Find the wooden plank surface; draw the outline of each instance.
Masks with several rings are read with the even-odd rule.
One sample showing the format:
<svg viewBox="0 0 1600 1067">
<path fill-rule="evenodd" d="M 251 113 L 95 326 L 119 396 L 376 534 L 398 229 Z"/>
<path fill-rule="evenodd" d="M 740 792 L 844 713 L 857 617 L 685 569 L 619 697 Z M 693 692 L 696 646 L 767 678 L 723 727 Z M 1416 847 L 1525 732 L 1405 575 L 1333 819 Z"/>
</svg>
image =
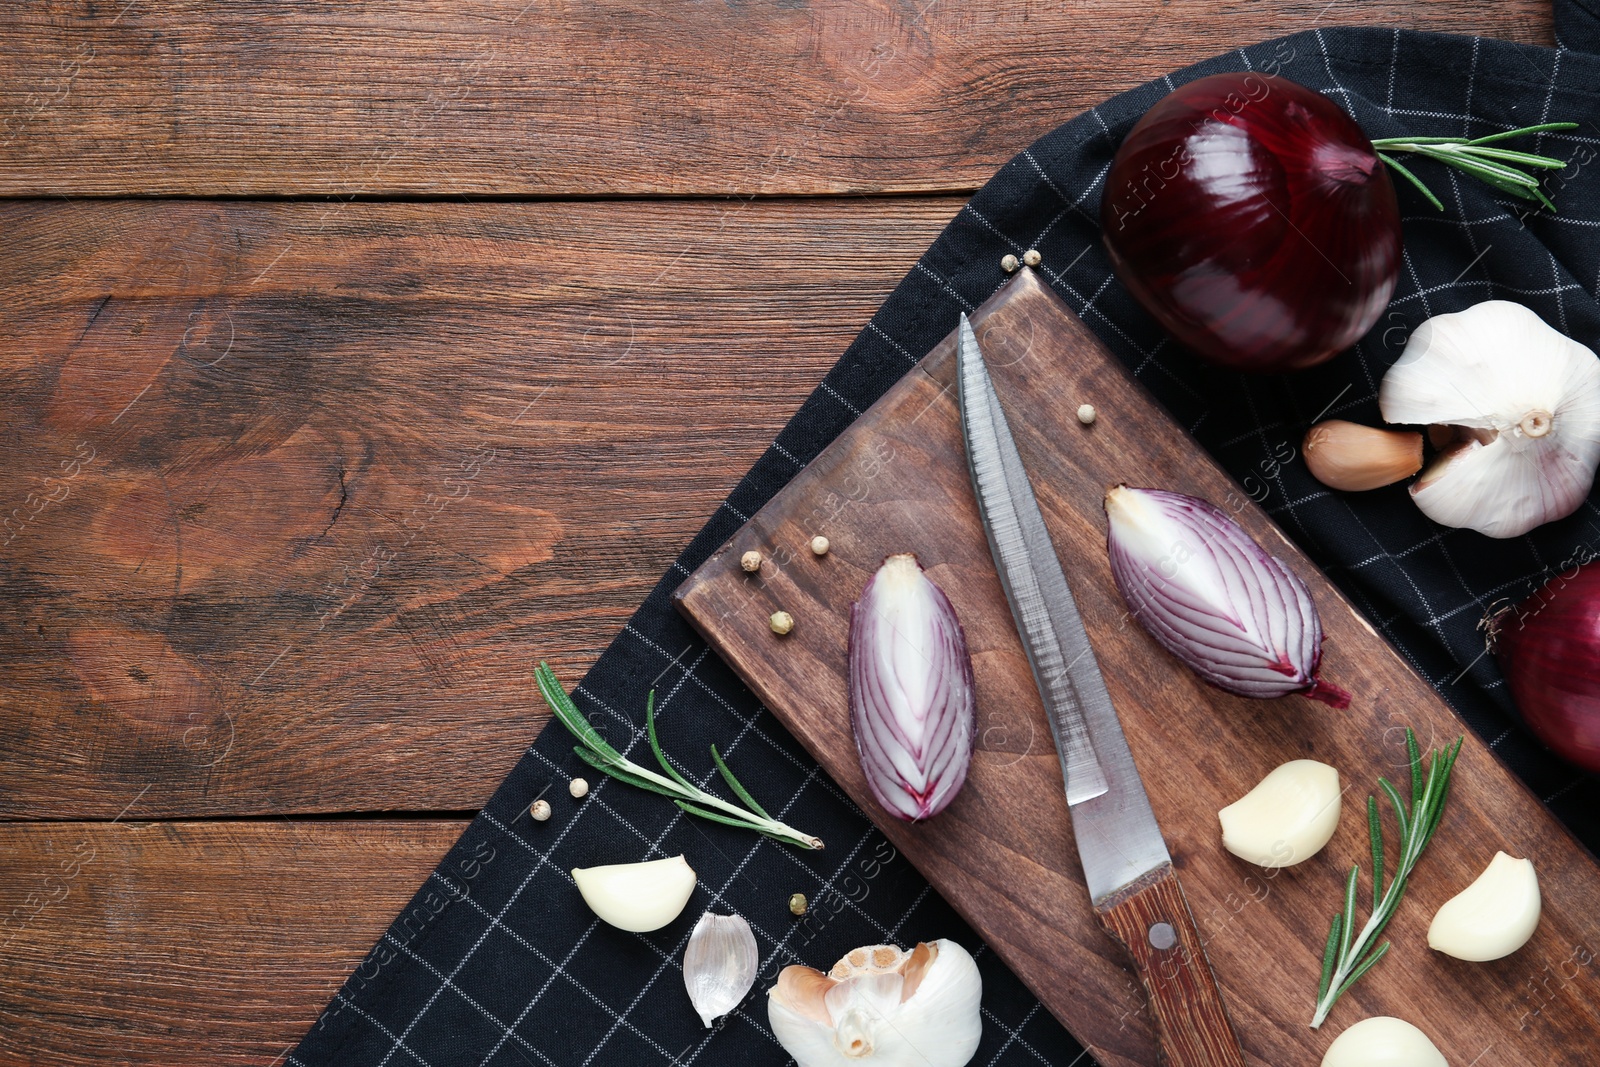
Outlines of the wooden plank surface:
<svg viewBox="0 0 1600 1067">
<path fill-rule="evenodd" d="M 0 374 L 7 386 L 0 431 L 0 815 L 108 819 L 144 785 L 146 816 L 476 808 L 544 722 L 531 688 L 530 661 L 542 655 L 573 676 L 587 667 L 962 201 L 938 198 L 889 200 L 871 210 L 830 202 L 431 205 L 102 202 L 0 204 L 8 251 L 0 270 Z"/>
<path fill-rule="evenodd" d="M 365 966 L 375 978 L 382 961 L 367 954 L 466 825 L 458 819 L 400 821 L 0 824 L 0 1063 L 98 1067 L 111 1063 L 265 1066 L 281 1062 L 351 972 Z"/>
<path fill-rule="evenodd" d="M 1600 1041 L 1600 981 L 1587 966 L 1600 939 L 1600 867 L 1270 521 L 1155 403 L 1044 284 L 1026 270 L 975 314 L 973 323 L 1110 690 L 1250 1063 L 1270 1067 L 1310 1067 L 1344 1027 L 1372 1014 L 1398 1015 L 1423 1028 L 1452 1063 L 1538 1067 L 1590 1065 Z M 1146 1067 L 1156 1061 L 1149 1020 L 1125 960 L 1094 918 L 1072 836 L 1057 754 L 979 522 L 955 411 L 953 333 L 682 585 L 679 605 L 766 704 L 1105 1067 Z M 1189 492 L 1216 502 L 1306 581 L 1319 605 L 1325 631 L 1323 677 L 1353 692 L 1351 708 L 1339 712 L 1297 696 L 1254 702 L 1211 688 L 1158 647 L 1130 618 L 1108 572 L 1102 499 L 1106 487 L 1124 482 Z M 845 676 L 849 607 L 886 554 L 914 550 L 958 610 L 971 647 L 978 690 L 977 750 L 964 790 L 944 813 L 920 825 L 895 821 L 871 798 L 850 731 Z M 1443 823 L 1387 933 L 1395 949 L 1342 1000 L 1321 1032 L 1309 1027 L 1328 923 L 1352 863 L 1369 866 L 1364 798 L 1382 774 L 1404 781 L 1406 724 L 1431 748 L 1467 733 Z M 1340 828 L 1326 850 L 1295 867 L 1267 873 L 1222 849 L 1216 814 L 1285 760 L 1315 758 L 1338 768 L 1347 789 Z M 1492 964 L 1466 964 L 1428 950 L 1425 931 L 1435 909 L 1470 883 L 1499 849 L 1534 859 L 1545 908 L 1535 939 L 1515 955 Z M 765 622 L 780 607 L 795 616 L 794 632 L 779 640 Z M 759 575 L 744 574 L 737 560 L 752 548 L 769 559 Z M 828 556 L 816 559 L 803 546 L 819 531 L 833 542 Z M 1074 414 L 1085 401 L 1100 413 L 1088 428 Z M 1540 985 L 1560 968 L 1562 982 Z"/>
<path fill-rule="evenodd" d="M 982 5 L 884 0 L 706 2 L 470 0 L 392 0 L 326 9 L 278 0 L 241 4 L 18 0 L 0 16 L 0 195 L 477 194 L 552 196 L 813 193 L 970 190 L 1033 139 L 1107 96 L 1206 57 L 1281 35 L 1333 24 L 1395 25 L 1550 43 L 1548 0 L 1432 0 L 1425 4 L 1313 0 L 1169 0 L 1165 2 L 997 0 Z"/>
<path fill-rule="evenodd" d="M 315 9 L 274 0 L 225 5 L 19 0 L 0 14 L 0 196 L 278 195 L 577 198 L 724 192 L 740 200 L 523 204 L 21 203 L 1 205 L 0 314 L 9 341 L 0 357 L 0 515 L 28 520 L 0 555 L 0 818 L 112 818 L 135 796 L 133 817 L 475 807 L 543 721 L 522 696 L 524 657 L 535 648 L 568 676 L 579 674 L 961 201 L 893 199 L 746 204 L 745 198 L 787 193 L 969 191 L 1032 138 L 1114 91 L 1234 45 L 1335 22 L 1437 28 L 1549 43 L 1544 0 L 1438 0 L 1426 5 L 1313 0 L 938 4 L 840 0 L 676 4 L 397 0 Z M 463 826 L 447 820 L 1 825 L 0 1063 L 202 1065 L 279 1063 Z M 1565 1008 L 1566 957 L 1525 997 L 1530 1029 Z M 505 431 L 504 412 L 548 383 L 537 422 Z"/>
</svg>

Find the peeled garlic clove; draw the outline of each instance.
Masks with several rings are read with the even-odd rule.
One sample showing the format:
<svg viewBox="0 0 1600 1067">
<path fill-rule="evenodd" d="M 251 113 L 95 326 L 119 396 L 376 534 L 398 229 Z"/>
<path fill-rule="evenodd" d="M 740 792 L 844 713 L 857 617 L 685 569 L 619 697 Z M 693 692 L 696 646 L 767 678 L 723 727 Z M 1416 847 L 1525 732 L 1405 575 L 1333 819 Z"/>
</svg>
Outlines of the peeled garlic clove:
<svg viewBox="0 0 1600 1067">
<path fill-rule="evenodd" d="M 1500 850 L 1481 875 L 1467 888 L 1440 907 L 1429 928 L 1428 941 L 1431 948 L 1462 960 L 1480 962 L 1498 959 L 1517 951 L 1532 937 L 1541 916 L 1542 904 L 1536 873 L 1530 860 L 1514 858 Z"/>
<path fill-rule="evenodd" d="M 1513 537 L 1575 511 L 1586 497 L 1600 465 L 1600 361 L 1591 350 L 1551 328 L 1527 307 L 1509 301 L 1487 301 L 1457 313 L 1433 316 L 1418 328 L 1380 386 L 1379 403 L 1384 420 L 1391 423 L 1450 426 L 1471 431 L 1437 458 L 1410 491 L 1423 513 L 1443 525 L 1472 529 L 1491 537 Z"/>
<path fill-rule="evenodd" d="M 1219 812 L 1224 848 L 1240 858 L 1263 867 L 1274 868 L 1291 866 L 1310 858 L 1325 846 L 1336 830 L 1341 810 L 1341 793 L 1337 771 L 1331 766 L 1312 760 L 1293 760 L 1275 769 L 1244 797 Z"/>
<path fill-rule="evenodd" d="M 960 945 L 942 938 L 909 951 L 884 945 L 854 949 L 826 975 L 809 967 L 787 966 L 768 996 L 769 1019 L 775 1036 L 799 1067 L 838 1067 L 868 1063 L 909 1067 L 964 1067 L 975 1054 L 981 1037 L 980 1015 L 981 979 L 972 957 Z"/>
<path fill-rule="evenodd" d="M 711 1027 L 715 1019 L 736 1008 L 754 984 L 758 966 L 758 947 L 748 921 L 737 915 L 720 916 L 707 912 L 698 922 L 688 942 L 683 963 L 683 973 L 690 1000 L 706 1026 Z"/>
<path fill-rule="evenodd" d="M 1304 438 L 1302 450 L 1308 469 L 1317 480 L 1334 489 L 1350 491 L 1364 491 L 1391 484 L 1416 473 L 1422 467 L 1422 436 L 1418 432 L 1386 430 L 1335 419 L 1319 423 L 1311 428 Z"/>
<path fill-rule="evenodd" d="M 665 859 L 571 870 L 571 874 L 584 900 L 599 918 L 620 929 L 633 932 L 649 932 L 667 925 L 683 911 L 696 885 L 696 876 L 682 855 Z"/>
<path fill-rule="evenodd" d="M 1330 1046 L 1321 1063 L 1321 1067 L 1449 1067 L 1445 1057 L 1425 1034 L 1415 1026 L 1398 1018 L 1380 1016 L 1366 1019 L 1346 1029 Z"/>
</svg>

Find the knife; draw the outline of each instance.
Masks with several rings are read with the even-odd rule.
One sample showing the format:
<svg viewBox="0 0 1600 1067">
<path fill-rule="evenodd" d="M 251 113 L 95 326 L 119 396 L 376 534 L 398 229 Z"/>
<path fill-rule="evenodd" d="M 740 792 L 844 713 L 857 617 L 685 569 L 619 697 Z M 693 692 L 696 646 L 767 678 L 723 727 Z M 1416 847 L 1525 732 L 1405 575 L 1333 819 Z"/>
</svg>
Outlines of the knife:
<svg viewBox="0 0 1600 1067">
<path fill-rule="evenodd" d="M 962 314 L 959 327 L 958 397 L 968 464 L 988 541 L 1044 706 L 1061 762 L 1075 839 L 1097 921 L 1127 951 L 1146 993 L 1163 1063 L 1171 1067 L 1244 1067 L 1244 1058 L 1183 891 L 1151 807 L 969 321 Z"/>
</svg>

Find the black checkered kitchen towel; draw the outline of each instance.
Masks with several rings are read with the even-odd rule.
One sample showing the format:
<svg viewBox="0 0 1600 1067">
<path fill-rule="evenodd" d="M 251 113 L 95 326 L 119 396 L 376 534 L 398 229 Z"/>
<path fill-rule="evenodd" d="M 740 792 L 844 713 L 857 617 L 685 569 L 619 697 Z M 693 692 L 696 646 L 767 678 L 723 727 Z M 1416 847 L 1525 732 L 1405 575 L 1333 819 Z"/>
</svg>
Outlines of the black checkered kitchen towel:
<svg viewBox="0 0 1600 1067">
<path fill-rule="evenodd" d="M 1322 567 L 1412 663 L 1593 850 L 1600 842 L 1598 781 L 1556 763 L 1515 723 L 1506 687 L 1474 627 L 1495 599 L 1524 596 L 1574 559 L 1600 552 L 1600 509 L 1593 500 L 1574 516 L 1509 542 L 1431 525 L 1396 487 L 1355 496 L 1329 493 L 1296 464 L 1278 461 L 1320 411 L 1377 424 L 1376 387 L 1410 330 L 1427 317 L 1491 298 L 1516 299 L 1591 347 L 1600 341 L 1600 58 L 1600 20 L 1572 1 L 1558 9 L 1561 46 L 1554 50 L 1483 39 L 1367 29 L 1318 30 L 1226 54 L 1119 96 L 1059 128 L 1008 163 L 954 219 L 650 596 L 576 691 L 577 704 L 622 748 L 641 749 L 642 698 L 654 681 L 669 750 L 689 756 L 715 740 L 761 799 L 830 843 L 816 855 L 684 816 L 672 805 L 587 772 L 561 728 L 547 729 L 287 1061 L 292 1067 L 752 1065 L 784 1062 L 767 1026 L 763 993 L 779 966 L 796 961 L 824 967 L 857 944 L 952 937 L 976 951 L 985 981 L 983 1040 L 976 1065 L 1088 1064 L 1080 1049 L 674 613 L 668 598 L 678 583 L 1002 281 L 1001 257 L 1038 248 L 1048 282 Z M 1538 213 L 1444 169 L 1420 165 L 1447 207 L 1441 214 L 1399 182 L 1407 254 L 1388 314 L 1356 348 L 1316 369 L 1288 377 L 1247 378 L 1208 368 L 1176 349 L 1113 278 L 1096 223 L 1103 180 L 1117 145 L 1144 111 L 1175 85 L 1215 71 L 1272 69 L 1324 93 L 1353 114 L 1370 136 L 1478 135 L 1559 118 L 1583 123 L 1571 134 L 1539 136 L 1537 150 L 1573 161 L 1549 183 L 1562 214 Z M 654 934 L 625 934 L 596 921 L 570 883 L 570 867 L 683 853 L 690 857 L 701 884 L 683 917 Z M 679 963 L 694 919 L 709 906 L 749 917 L 769 980 L 717 1029 L 706 1031 L 688 1004 Z M 536 827 L 524 812 L 536 793 L 579 772 L 597 779 L 589 799 Z M 797 923 L 785 904 L 795 890 L 813 901 L 811 921 Z M 690 763 L 687 771 L 708 782 L 714 768 Z"/>
</svg>

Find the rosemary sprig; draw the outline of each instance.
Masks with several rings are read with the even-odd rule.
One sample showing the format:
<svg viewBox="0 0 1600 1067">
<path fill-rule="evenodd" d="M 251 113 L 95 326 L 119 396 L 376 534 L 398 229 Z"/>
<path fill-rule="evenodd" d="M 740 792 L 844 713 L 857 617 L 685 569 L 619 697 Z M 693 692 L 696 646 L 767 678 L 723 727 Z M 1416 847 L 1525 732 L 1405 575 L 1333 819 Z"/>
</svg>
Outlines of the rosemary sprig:
<svg viewBox="0 0 1600 1067">
<path fill-rule="evenodd" d="M 1429 754 L 1426 775 L 1414 732 L 1407 727 L 1406 736 L 1411 778 L 1411 801 L 1409 807 L 1397 789 L 1383 776 L 1378 783 L 1394 809 L 1399 829 L 1401 850 L 1392 879 L 1384 890 L 1384 848 L 1382 828 L 1377 800 L 1369 795 L 1367 811 L 1373 863 L 1373 913 L 1358 936 L 1354 936 L 1360 866 L 1353 866 L 1346 883 L 1342 911 L 1334 916 L 1326 944 L 1312 1028 L 1319 1028 L 1338 999 L 1388 952 L 1391 943 L 1374 944 L 1398 908 L 1412 871 L 1439 826 L 1448 795 L 1451 774 L 1464 738 Z"/>
<path fill-rule="evenodd" d="M 1561 169 L 1568 165 L 1566 160 L 1488 146 L 1500 141 L 1525 135 L 1574 129 L 1579 124 L 1570 122 L 1552 122 L 1470 139 L 1463 137 L 1402 137 L 1379 139 L 1372 142 L 1380 159 L 1396 172 L 1417 187 L 1436 209 L 1443 210 L 1443 203 L 1417 176 L 1393 157 L 1398 153 L 1414 153 L 1453 166 L 1497 189 L 1525 200 L 1536 201 L 1553 212 L 1554 204 L 1540 187 L 1538 177 L 1516 168 Z"/>
<path fill-rule="evenodd" d="M 745 810 L 699 788 L 672 767 L 661 748 L 655 726 L 653 689 L 647 699 L 646 731 L 648 742 L 665 776 L 630 761 L 609 744 L 581 714 L 546 663 L 541 660 L 535 672 L 538 689 L 557 720 L 581 743 L 574 748 L 577 755 L 592 767 L 627 784 L 671 798 L 685 812 L 715 822 L 764 834 L 784 843 L 812 849 L 823 849 L 823 841 L 770 817 L 737 780 L 713 744 L 710 751 L 714 765 L 728 785 L 750 810 Z"/>
</svg>

